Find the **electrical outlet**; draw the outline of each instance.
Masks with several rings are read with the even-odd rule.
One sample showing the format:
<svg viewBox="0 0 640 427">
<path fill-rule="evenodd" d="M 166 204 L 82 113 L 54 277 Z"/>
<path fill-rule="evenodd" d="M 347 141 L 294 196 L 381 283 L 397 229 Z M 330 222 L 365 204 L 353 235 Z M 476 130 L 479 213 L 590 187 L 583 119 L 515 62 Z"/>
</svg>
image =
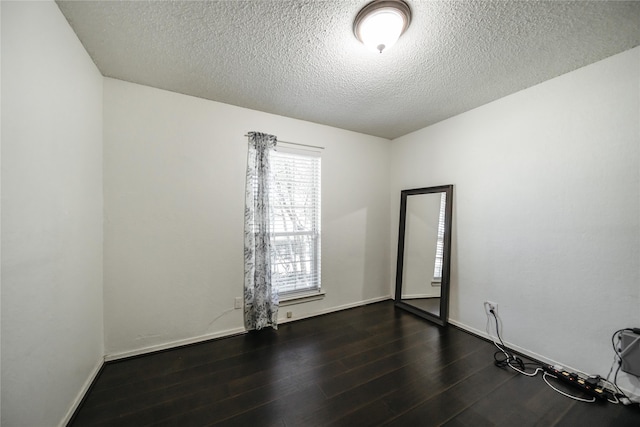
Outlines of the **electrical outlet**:
<svg viewBox="0 0 640 427">
<path fill-rule="evenodd" d="M 242 307 L 242 297 L 236 297 L 234 303 L 234 308 L 237 309 L 241 309 Z"/>
<path fill-rule="evenodd" d="M 498 313 L 498 304 L 494 302 L 489 301 L 485 301 L 484 303 L 485 311 L 487 315 L 491 315 L 491 312 L 489 311 L 493 310 L 494 313 L 497 317 Z"/>
</svg>

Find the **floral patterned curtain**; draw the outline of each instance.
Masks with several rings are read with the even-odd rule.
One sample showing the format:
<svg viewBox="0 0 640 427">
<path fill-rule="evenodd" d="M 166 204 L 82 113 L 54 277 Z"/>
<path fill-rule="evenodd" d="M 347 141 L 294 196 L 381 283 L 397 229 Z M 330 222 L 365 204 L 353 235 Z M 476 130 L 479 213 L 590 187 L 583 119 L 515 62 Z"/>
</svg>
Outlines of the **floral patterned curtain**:
<svg viewBox="0 0 640 427">
<path fill-rule="evenodd" d="M 269 160 L 270 154 L 277 144 L 277 138 L 272 135 L 250 131 L 246 180 L 245 210 L 244 253 L 245 272 L 244 289 L 244 318 L 246 330 L 260 329 L 270 326 L 277 330 L 278 298 L 278 291 L 272 287 L 271 279 L 272 237 L 272 213 L 269 201 L 269 194 L 271 175 Z"/>
</svg>

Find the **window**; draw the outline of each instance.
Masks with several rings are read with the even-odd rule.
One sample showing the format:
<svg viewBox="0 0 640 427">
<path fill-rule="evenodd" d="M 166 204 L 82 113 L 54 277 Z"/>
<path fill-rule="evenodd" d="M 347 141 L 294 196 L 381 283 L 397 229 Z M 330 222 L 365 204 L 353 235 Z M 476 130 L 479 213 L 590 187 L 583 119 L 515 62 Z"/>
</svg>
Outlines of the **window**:
<svg viewBox="0 0 640 427">
<path fill-rule="evenodd" d="M 270 200 L 274 214 L 274 236 L 273 244 L 274 258 L 272 262 L 272 280 L 280 295 L 286 297 L 301 292 L 320 291 L 321 281 L 321 238 L 320 227 L 321 223 L 320 186 L 321 160 L 319 153 L 301 150 L 293 150 L 279 146 L 271 155 L 271 170 L 274 177 L 270 192 Z"/>
<path fill-rule="evenodd" d="M 445 214 L 446 198 L 446 193 L 442 192 L 441 197 L 439 215 L 437 238 L 436 251 L 435 265 L 434 270 L 434 282 L 440 282 L 442 278 L 442 274 L 444 241 Z"/>
</svg>

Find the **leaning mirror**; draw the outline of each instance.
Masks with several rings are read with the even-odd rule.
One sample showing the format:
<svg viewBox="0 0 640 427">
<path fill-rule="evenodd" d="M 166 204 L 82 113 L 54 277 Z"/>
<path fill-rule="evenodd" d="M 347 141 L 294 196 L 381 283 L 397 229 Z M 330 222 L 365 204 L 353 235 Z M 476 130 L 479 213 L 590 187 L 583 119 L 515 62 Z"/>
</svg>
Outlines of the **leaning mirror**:
<svg viewBox="0 0 640 427">
<path fill-rule="evenodd" d="M 452 204 L 453 185 L 440 186 L 406 190 L 401 191 L 401 195 L 395 301 L 396 306 L 443 326 L 447 323 L 449 300 Z"/>
</svg>

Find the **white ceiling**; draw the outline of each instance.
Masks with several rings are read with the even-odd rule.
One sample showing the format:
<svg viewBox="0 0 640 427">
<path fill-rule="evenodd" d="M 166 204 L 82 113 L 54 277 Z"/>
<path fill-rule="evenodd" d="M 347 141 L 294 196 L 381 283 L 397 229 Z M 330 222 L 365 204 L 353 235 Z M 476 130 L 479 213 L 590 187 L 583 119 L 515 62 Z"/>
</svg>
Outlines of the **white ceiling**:
<svg viewBox="0 0 640 427">
<path fill-rule="evenodd" d="M 367 0 L 339 0 L 325 1 L 303 0 L 255 0 L 246 1 L 56 1 L 103 75 L 198 97 L 392 139 L 604 58 L 640 45 L 640 1 L 441 1 L 407 0 L 413 12 L 412 24 L 395 46 L 382 54 L 371 53 L 352 34 L 352 20 Z"/>
</svg>

